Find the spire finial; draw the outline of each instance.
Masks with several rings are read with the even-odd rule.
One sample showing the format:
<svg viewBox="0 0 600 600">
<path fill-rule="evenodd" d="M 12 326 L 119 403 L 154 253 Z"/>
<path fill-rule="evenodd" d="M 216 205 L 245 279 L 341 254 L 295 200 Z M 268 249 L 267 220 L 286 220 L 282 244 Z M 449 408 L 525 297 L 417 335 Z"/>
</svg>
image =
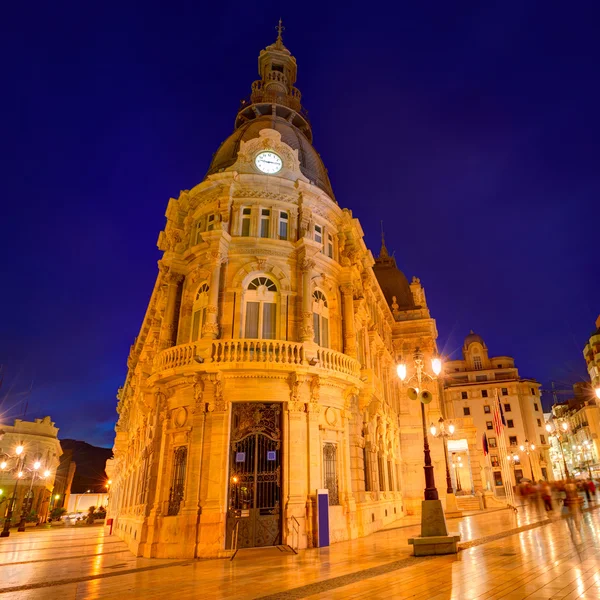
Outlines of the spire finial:
<svg viewBox="0 0 600 600">
<path fill-rule="evenodd" d="M 285 29 L 285 28 L 282 24 L 282 20 L 280 17 L 277 28 L 275 29 L 278 31 L 277 42 L 283 43 L 282 42 L 282 33 Z"/>
<path fill-rule="evenodd" d="M 381 237 L 382 243 L 379 258 L 385 258 L 389 257 L 389 254 L 386 247 L 385 242 L 385 237 L 383 225 L 383 219 L 381 222 Z"/>
</svg>

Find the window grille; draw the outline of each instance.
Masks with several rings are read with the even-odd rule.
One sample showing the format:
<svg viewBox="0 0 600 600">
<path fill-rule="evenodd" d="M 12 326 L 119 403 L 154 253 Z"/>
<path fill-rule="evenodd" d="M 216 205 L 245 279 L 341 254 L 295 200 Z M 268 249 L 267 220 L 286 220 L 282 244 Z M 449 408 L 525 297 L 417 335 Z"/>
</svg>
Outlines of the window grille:
<svg viewBox="0 0 600 600">
<path fill-rule="evenodd" d="M 384 464 L 384 460 L 382 456 L 378 454 L 378 467 L 379 483 L 379 487 L 380 491 L 385 491 L 385 479 Z"/>
<path fill-rule="evenodd" d="M 393 474 L 392 461 L 388 459 L 388 489 L 391 491 L 395 490 L 394 489 L 394 484 L 393 486 L 394 479 Z"/>
<path fill-rule="evenodd" d="M 329 495 L 329 505 L 338 505 L 339 503 L 338 483 L 337 474 L 337 446 L 333 443 L 325 443 L 323 447 L 324 484 L 324 488 L 328 489 Z"/>
<path fill-rule="evenodd" d="M 187 461 L 187 447 L 182 446 L 175 449 L 173 460 L 173 466 L 172 481 L 170 490 L 168 510 L 168 516 L 173 516 L 179 513 L 181 501 L 183 501 Z"/>
<path fill-rule="evenodd" d="M 365 491 L 370 492 L 371 488 L 370 466 L 369 461 L 368 451 L 364 446 L 363 451 L 364 478 Z"/>
</svg>

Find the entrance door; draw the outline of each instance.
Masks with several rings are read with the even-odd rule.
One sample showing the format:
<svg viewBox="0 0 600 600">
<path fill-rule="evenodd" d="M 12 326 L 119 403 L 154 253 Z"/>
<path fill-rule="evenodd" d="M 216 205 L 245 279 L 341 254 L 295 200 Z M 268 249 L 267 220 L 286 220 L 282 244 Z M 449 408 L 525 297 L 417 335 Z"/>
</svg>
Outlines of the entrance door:
<svg viewBox="0 0 600 600">
<path fill-rule="evenodd" d="M 234 404 L 232 408 L 232 418 L 229 469 L 229 505 L 227 519 L 226 544 L 227 548 L 232 548 L 232 534 L 236 523 L 238 523 L 238 548 L 269 546 L 280 544 L 281 537 L 281 403 L 269 403 L 248 402 Z"/>
</svg>

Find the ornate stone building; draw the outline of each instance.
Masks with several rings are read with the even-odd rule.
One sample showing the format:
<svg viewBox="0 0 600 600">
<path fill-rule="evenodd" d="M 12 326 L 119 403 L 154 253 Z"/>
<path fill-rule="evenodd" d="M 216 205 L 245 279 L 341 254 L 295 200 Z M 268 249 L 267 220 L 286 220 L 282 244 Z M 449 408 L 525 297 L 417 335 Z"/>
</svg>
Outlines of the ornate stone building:
<svg viewBox="0 0 600 600">
<path fill-rule="evenodd" d="M 139 555 L 165 557 L 221 556 L 227 552 L 237 522 L 240 547 L 292 543 L 298 527 L 300 548 L 316 544 L 315 496 L 317 488 L 328 488 L 332 542 L 365 535 L 404 515 L 419 512 L 424 486 L 420 408 L 403 394 L 394 371 L 398 355 L 411 355 L 417 345 L 427 356 L 434 352 L 437 332 L 418 278 L 409 284 L 383 246 L 378 260 L 366 248 L 358 219 L 336 202 L 327 172 L 312 142 L 312 129 L 295 84 L 297 65 L 280 36 L 258 56 L 260 79 L 252 84 L 252 95 L 240 105 L 233 132 L 217 150 L 203 182 L 168 202 L 166 226 L 157 242 L 164 255 L 140 333 L 131 348 L 125 385 L 120 389 L 109 511 L 114 531 Z M 443 449 L 436 439 L 432 445 L 438 480 L 442 481 Z M 433 384 L 434 401 L 427 408 L 429 420 L 440 418 L 439 393 Z"/>
<path fill-rule="evenodd" d="M 0 484 L 5 500 L 0 495 L 0 521 L 4 519 L 8 510 L 8 505 L 13 497 L 17 468 L 24 474 L 17 484 L 16 500 L 13 506 L 12 524 L 18 523 L 23 511 L 27 514 L 35 513 L 40 522 L 45 521 L 48 515 L 56 474 L 62 451 L 57 435 L 59 430 L 47 415 L 45 418 L 26 421 L 15 419 L 13 425 L 0 423 L 0 471 Z M 18 446 L 22 446 L 23 450 L 17 461 L 15 450 Z M 34 469 L 35 461 L 40 462 L 39 469 Z M 44 476 L 45 471 L 49 471 L 49 476 Z"/>
</svg>

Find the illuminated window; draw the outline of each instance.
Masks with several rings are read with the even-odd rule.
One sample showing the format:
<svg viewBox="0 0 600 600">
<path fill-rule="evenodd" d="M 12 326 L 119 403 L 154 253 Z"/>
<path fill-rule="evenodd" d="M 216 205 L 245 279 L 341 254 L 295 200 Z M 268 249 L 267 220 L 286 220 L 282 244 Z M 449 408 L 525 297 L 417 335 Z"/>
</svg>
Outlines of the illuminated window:
<svg viewBox="0 0 600 600">
<path fill-rule="evenodd" d="M 484 413 L 489 414 L 491 413 L 491 407 L 488 405 L 484 405 Z"/>
<path fill-rule="evenodd" d="M 540 433 L 540 438 L 541 444 L 546 444 L 546 440 L 545 435 L 541 434 Z"/>
<path fill-rule="evenodd" d="M 487 421 L 486 423 L 486 427 L 488 430 L 492 430 L 493 428 L 493 422 L 491 421 Z"/>
<path fill-rule="evenodd" d="M 329 332 L 328 330 L 329 314 L 327 299 L 321 290 L 315 290 L 313 293 L 313 316 L 314 342 L 321 346 L 325 347 L 329 347 Z"/>
<path fill-rule="evenodd" d="M 202 329 L 206 321 L 206 317 L 209 298 L 209 286 L 206 282 L 201 284 L 196 295 L 192 310 L 192 328 L 191 341 L 196 341 L 202 337 Z"/>
<path fill-rule="evenodd" d="M 276 331 L 277 303 L 278 299 L 277 286 L 269 277 L 263 276 L 258 276 L 249 283 L 244 297 L 245 303 L 244 332 L 244 337 L 252 339 L 276 339 Z"/>
<path fill-rule="evenodd" d="M 518 444 L 517 436 L 509 436 L 509 445 L 512 446 L 517 446 Z"/>
</svg>

